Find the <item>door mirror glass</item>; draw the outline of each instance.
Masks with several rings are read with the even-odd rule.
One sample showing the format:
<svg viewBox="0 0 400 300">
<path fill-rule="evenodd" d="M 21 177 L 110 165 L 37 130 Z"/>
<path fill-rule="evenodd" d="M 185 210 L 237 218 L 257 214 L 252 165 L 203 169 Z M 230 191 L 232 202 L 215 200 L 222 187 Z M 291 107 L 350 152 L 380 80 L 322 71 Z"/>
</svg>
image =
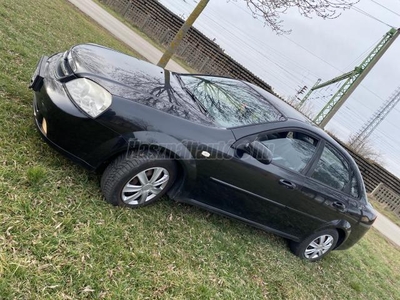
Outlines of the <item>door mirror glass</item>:
<svg viewBox="0 0 400 300">
<path fill-rule="evenodd" d="M 254 158 L 264 164 L 270 164 L 272 161 L 273 155 L 270 149 L 260 142 L 258 141 L 254 141 L 250 143 L 249 143 L 246 148 L 247 148 L 249 154 Z"/>
</svg>

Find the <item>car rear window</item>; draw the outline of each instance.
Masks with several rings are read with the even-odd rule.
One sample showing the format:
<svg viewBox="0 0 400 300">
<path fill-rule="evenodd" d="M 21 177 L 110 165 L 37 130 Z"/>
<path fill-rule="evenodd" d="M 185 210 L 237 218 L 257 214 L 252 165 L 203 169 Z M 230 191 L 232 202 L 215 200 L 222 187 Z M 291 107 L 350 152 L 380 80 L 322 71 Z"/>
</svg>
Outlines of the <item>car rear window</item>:
<svg viewBox="0 0 400 300">
<path fill-rule="evenodd" d="M 256 91 L 248 85 L 240 81 L 232 79 L 219 77 L 205 76 L 179 75 L 182 81 L 186 90 L 196 98 L 205 109 L 208 116 L 212 118 L 214 122 L 223 127 L 233 127 L 252 124 L 281 121 L 286 119 L 275 107 Z"/>
</svg>

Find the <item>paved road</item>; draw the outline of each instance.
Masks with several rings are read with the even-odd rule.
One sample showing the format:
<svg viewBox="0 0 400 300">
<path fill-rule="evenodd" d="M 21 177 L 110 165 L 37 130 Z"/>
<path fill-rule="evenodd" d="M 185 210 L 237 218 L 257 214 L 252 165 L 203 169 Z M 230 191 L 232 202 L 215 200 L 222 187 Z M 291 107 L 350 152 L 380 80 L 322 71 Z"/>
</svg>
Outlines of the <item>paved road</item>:
<svg viewBox="0 0 400 300">
<path fill-rule="evenodd" d="M 112 34 L 142 55 L 152 63 L 157 63 L 162 55 L 161 52 L 125 25 L 91 0 L 68 0 L 81 10 L 83 12 L 88 15 Z M 374 224 L 375 228 L 389 239 L 396 245 L 400 246 L 400 227 L 399 227 L 384 216 L 378 213 L 378 218 Z M 171 60 L 167 67 L 169 69 L 178 72 L 187 73 L 187 71 Z"/>
<path fill-rule="evenodd" d="M 384 235 L 395 244 L 400 247 L 400 227 L 395 224 L 387 218 L 381 214 L 379 213 L 378 212 L 378 217 L 373 226 L 380 232 Z"/>
<path fill-rule="evenodd" d="M 80 10 L 90 17 L 117 38 L 119 39 L 139 53 L 149 61 L 156 64 L 162 56 L 162 52 L 157 49 L 152 45 L 125 25 L 102 8 L 91 0 L 68 0 Z M 189 72 L 175 62 L 171 60 L 168 64 L 166 68 L 173 71 L 183 73 L 187 73 Z"/>
</svg>

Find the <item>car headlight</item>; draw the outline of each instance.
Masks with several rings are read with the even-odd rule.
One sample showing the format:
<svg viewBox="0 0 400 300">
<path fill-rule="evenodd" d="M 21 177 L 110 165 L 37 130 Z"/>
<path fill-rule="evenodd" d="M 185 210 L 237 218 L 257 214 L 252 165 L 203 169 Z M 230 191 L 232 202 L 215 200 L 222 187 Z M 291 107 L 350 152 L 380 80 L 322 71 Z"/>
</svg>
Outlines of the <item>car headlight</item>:
<svg viewBox="0 0 400 300">
<path fill-rule="evenodd" d="M 112 102 L 112 97 L 110 93 L 102 87 L 94 82 L 90 80 L 83 78 L 80 78 L 69 81 L 65 85 L 73 101 L 83 110 L 92 117 L 96 117 L 109 108 Z"/>
</svg>

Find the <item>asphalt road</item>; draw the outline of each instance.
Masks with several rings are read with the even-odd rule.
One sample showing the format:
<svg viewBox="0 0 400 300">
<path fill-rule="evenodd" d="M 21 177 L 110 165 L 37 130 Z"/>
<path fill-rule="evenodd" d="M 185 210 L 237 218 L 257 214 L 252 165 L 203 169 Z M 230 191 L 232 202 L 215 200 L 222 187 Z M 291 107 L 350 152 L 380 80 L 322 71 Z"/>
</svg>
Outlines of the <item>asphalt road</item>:
<svg viewBox="0 0 400 300">
<path fill-rule="evenodd" d="M 144 57 L 150 62 L 156 64 L 162 56 L 162 52 L 156 48 L 121 22 L 94 2 L 90 0 L 68 0 L 80 10 L 91 18 L 107 30 L 114 36 L 125 43 Z M 167 65 L 166 69 L 181 73 L 187 73 L 189 72 L 175 62 L 171 60 Z"/>
<path fill-rule="evenodd" d="M 68 0 L 81 10 L 84 13 L 90 17 L 117 38 L 119 39 L 146 58 L 151 62 L 156 64 L 162 56 L 162 53 L 152 45 L 129 28 L 98 5 L 91 0 Z M 399 227 L 384 216 L 378 213 L 378 217 L 373 226 L 396 245 L 400 246 L 400 227 Z M 170 61 L 166 68 L 176 72 L 187 73 L 187 71 L 179 65 L 173 61 Z"/>
</svg>

